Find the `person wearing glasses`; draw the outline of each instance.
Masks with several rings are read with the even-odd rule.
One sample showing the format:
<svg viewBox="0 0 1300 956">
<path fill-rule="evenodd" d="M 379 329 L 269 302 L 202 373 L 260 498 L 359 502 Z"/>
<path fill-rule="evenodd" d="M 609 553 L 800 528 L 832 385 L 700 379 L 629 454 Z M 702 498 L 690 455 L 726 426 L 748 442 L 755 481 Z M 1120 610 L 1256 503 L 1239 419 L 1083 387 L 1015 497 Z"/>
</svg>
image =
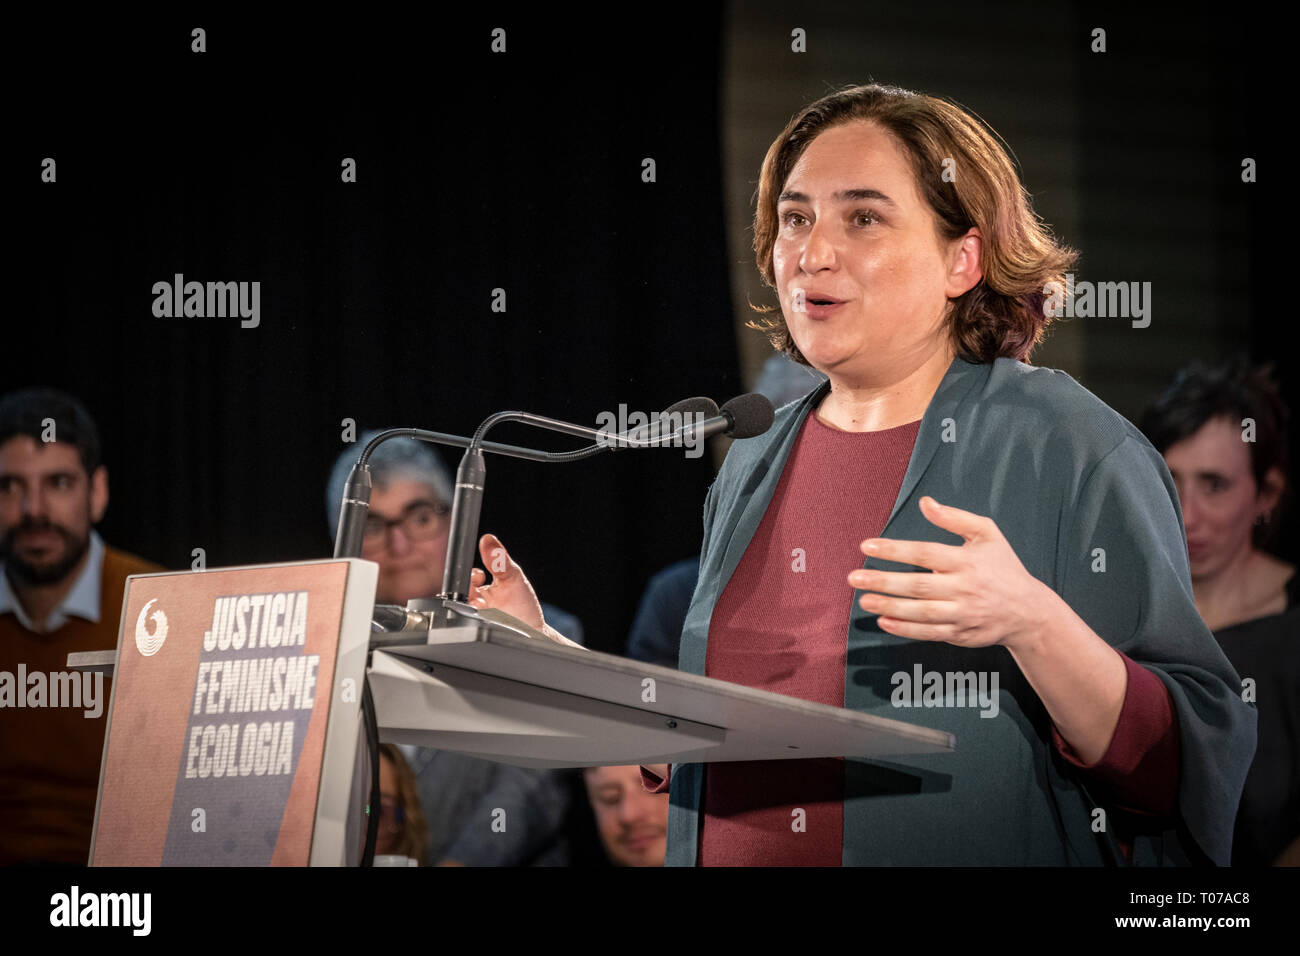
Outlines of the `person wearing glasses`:
<svg viewBox="0 0 1300 956">
<path fill-rule="evenodd" d="M 573 782 L 560 772 L 515 767 L 440 750 L 403 746 L 402 751 L 412 767 L 429 832 L 426 858 L 434 864 L 484 866 L 565 865 L 569 860 L 569 843 L 564 828 L 572 800 Z M 372 492 L 361 557 L 379 564 L 376 603 L 403 605 L 414 599 L 431 598 L 441 591 L 448 540 L 452 484 L 445 464 L 428 445 L 411 439 L 394 439 L 380 445 L 370 459 Z M 338 457 L 327 486 L 326 507 L 332 537 L 336 536 L 339 505 L 347 475 L 364 445 L 380 432 L 366 432 Z M 544 616 L 573 640 L 582 642 L 582 626 L 576 618 L 557 608 L 543 605 Z M 496 810 L 505 810 L 506 830 L 491 826 L 500 816 Z"/>
</svg>

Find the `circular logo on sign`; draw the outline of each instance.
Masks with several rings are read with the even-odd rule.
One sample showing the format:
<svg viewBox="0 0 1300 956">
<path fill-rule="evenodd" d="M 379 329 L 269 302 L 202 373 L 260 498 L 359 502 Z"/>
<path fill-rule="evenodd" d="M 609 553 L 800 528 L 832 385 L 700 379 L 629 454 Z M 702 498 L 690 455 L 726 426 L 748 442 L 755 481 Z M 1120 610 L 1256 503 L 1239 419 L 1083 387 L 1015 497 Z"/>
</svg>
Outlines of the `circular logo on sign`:
<svg viewBox="0 0 1300 956">
<path fill-rule="evenodd" d="M 161 647 L 167 636 L 168 628 L 167 617 L 160 607 L 151 614 L 148 613 L 151 606 L 156 603 L 157 599 L 151 599 L 141 611 L 136 623 L 135 634 L 136 645 L 141 655 L 146 657 L 153 656 Z M 146 616 L 151 619 L 154 625 L 152 632 L 146 627 Z"/>
</svg>

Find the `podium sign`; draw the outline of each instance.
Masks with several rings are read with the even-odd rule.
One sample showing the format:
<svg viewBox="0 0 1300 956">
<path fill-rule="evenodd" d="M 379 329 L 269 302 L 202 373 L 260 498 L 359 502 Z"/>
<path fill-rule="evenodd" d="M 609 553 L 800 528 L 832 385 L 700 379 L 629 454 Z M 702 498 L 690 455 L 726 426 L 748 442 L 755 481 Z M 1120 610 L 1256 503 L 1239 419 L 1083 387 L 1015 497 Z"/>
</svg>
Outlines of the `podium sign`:
<svg viewBox="0 0 1300 956">
<path fill-rule="evenodd" d="M 360 730 L 359 710 L 378 566 L 358 558 L 130 576 L 126 584 L 90 858 L 91 865 L 206 866 L 341 865 L 357 857 L 349 808 Z"/>
</svg>

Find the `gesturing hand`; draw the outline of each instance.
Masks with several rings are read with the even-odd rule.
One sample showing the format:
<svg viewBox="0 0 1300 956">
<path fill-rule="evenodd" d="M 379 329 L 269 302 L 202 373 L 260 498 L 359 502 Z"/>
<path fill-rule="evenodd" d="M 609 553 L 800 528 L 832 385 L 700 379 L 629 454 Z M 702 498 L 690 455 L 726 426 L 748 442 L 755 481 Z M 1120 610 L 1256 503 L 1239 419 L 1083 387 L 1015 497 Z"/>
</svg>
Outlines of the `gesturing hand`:
<svg viewBox="0 0 1300 956">
<path fill-rule="evenodd" d="M 521 567 L 514 562 L 498 538 L 491 534 L 484 534 L 479 541 L 480 556 L 492 575 L 492 584 L 486 584 L 486 573 L 477 567 L 472 570 L 468 603 L 479 608 L 496 608 L 535 628 L 556 643 L 577 648 L 583 647 L 570 640 L 545 623 L 541 606 L 533 587 Z"/>
<path fill-rule="evenodd" d="M 484 570 L 477 568 L 472 569 L 468 603 L 479 608 L 497 608 L 541 631 L 545 626 L 542 609 L 533 587 L 521 568 L 512 560 L 503 545 L 494 534 L 484 534 L 479 541 L 480 555 L 484 564 L 492 573 L 492 584 L 487 584 Z"/>
<path fill-rule="evenodd" d="M 855 569 L 847 575 L 852 587 L 872 592 L 861 596 L 858 603 L 863 610 L 881 615 L 877 624 L 887 633 L 918 640 L 935 640 L 972 648 L 1002 643 L 1009 648 L 1035 637 L 1043 628 L 1055 592 L 1028 573 L 992 519 L 938 503 L 924 496 L 919 503 L 926 520 L 965 539 L 961 545 L 873 538 L 861 543 L 865 555 L 929 569 L 933 574 Z"/>
</svg>

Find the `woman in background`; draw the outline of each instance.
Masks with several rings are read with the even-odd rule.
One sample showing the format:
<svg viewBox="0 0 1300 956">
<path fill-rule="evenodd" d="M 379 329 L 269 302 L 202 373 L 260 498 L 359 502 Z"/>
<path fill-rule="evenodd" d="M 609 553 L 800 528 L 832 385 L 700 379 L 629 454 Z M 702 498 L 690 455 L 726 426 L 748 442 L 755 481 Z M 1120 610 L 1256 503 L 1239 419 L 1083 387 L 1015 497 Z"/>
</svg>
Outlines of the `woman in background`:
<svg viewBox="0 0 1300 956">
<path fill-rule="evenodd" d="M 376 846 L 376 855 L 392 855 L 409 857 L 424 866 L 429 835 L 429 831 L 421 806 L 412 770 L 399 749 L 393 744 L 380 744 L 380 778 L 381 800 L 379 831 Z"/>
<path fill-rule="evenodd" d="M 1195 605 L 1243 680 L 1243 698 L 1256 704 L 1259 717 L 1257 754 L 1248 774 L 1235 827 L 1232 860 L 1234 865 L 1300 864 L 1300 578 L 1295 567 L 1262 549 L 1275 535 L 1279 513 L 1288 495 L 1287 450 L 1289 412 L 1267 367 L 1251 368 L 1242 356 L 1214 368 L 1198 364 L 1183 370 L 1142 416 L 1141 430 L 1164 456 L 1178 490 L 1187 538 Z"/>
</svg>

